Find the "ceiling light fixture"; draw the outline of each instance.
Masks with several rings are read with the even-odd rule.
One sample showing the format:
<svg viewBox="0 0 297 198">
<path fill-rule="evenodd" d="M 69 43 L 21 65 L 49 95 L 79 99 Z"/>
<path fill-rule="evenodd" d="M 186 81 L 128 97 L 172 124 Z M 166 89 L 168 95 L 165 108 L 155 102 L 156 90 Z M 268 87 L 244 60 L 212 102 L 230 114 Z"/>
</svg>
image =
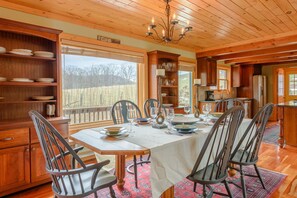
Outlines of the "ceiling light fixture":
<svg viewBox="0 0 297 198">
<path fill-rule="evenodd" d="M 181 29 L 181 31 L 178 37 L 176 38 L 174 38 L 174 33 L 175 25 L 179 23 L 179 22 L 176 17 L 175 12 L 171 18 L 170 13 L 170 7 L 169 2 L 172 0 L 164 0 L 164 1 L 166 4 L 165 12 L 166 16 L 166 22 L 162 17 L 161 19 L 163 23 L 164 24 L 158 24 L 163 28 L 162 33 L 162 35 L 160 34 L 156 31 L 157 25 L 155 25 L 155 22 L 154 17 L 152 18 L 151 23 L 148 27 L 148 32 L 147 30 L 146 35 L 151 37 L 156 40 L 161 40 L 159 41 L 167 43 L 171 42 L 176 43 L 183 38 L 184 38 L 187 32 L 192 30 L 193 29 L 190 25 L 189 27 L 189 21 L 186 22 L 187 26 Z M 156 35 L 156 37 L 153 36 Z"/>
</svg>

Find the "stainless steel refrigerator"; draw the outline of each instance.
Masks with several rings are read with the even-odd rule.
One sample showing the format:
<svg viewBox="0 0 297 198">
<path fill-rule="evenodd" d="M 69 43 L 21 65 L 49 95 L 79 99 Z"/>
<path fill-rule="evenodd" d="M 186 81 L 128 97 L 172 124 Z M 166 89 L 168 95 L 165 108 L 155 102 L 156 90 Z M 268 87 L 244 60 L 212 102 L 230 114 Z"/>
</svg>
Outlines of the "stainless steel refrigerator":
<svg viewBox="0 0 297 198">
<path fill-rule="evenodd" d="M 266 76 L 259 75 L 255 75 L 254 77 L 253 75 L 253 114 L 255 115 L 261 107 L 263 107 L 267 102 L 267 91 Z"/>
</svg>

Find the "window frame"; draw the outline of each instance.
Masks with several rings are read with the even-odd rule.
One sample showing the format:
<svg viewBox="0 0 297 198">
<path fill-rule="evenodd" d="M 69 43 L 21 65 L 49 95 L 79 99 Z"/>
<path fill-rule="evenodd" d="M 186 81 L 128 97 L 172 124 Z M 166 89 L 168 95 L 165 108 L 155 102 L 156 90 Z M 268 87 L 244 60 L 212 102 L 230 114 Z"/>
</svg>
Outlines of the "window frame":
<svg viewBox="0 0 297 198">
<path fill-rule="evenodd" d="M 231 67 L 220 65 L 218 65 L 217 68 L 217 91 L 225 91 L 230 92 L 231 86 Z M 227 78 L 225 79 L 220 79 L 219 71 L 221 70 L 225 70 L 227 74 Z M 220 89 L 220 80 L 226 80 L 227 84 L 227 89 Z"/>
<path fill-rule="evenodd" d="M 75 35 L 64 33 L 61 36 L 60 46 L 65 45 L 88 48 L 93 49 L 97 49 L 104 50 L 105 48 L 112 52 L 113 51 L 118 53 L 122 51 L 128 52 L 130 54 L 134 54 L 139 55 L 143 57 L 143 63 L 137 63 L 137 96 L 138 106 L 142 107 L 144 103 L 146 98 L 148 98 L 148 79 L 147 75 L 148 71 L 148 66 L 147 62 L 148 59 L 146 50 L 124 45 L 119 45 L 117 44 L 100 41 L 93 39 Z M 86 123 L 74 124 L 69 125 L 69 133 L 71 134 L 83 129 L 112 125 L 114 121 L 110 120 L 104 120 L 102 121 Z M 60 79 L 62 79 L 62 65 L 60 62 L 60 75 Z M 63 115 L 62 99 L 60 106 L 62 107 L 60 111 L 61 115 Z M 62 97 L 62 87 L 60 93 L 60 97 Z M 143 109 L 141 108 L 140 109 L 143 115 Z"/>
</svg>

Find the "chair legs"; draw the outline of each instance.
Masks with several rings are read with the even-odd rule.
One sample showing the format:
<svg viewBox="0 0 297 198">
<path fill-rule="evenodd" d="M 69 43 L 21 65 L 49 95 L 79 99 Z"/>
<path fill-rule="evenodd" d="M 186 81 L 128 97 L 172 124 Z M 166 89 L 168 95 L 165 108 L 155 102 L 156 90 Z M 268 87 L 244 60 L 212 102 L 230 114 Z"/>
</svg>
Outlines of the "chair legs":
<svg viewBox="0 0 297 198">
<path fill-rule="evenodd" d="M 263 188 L 266 189 L 263 181 L 260 173 L 256 164 L 254 164 L 254 167 L 257 174 L 259 178 Z"/>
<path fill-rule="evenodd" d="M 226 180 L 222 182 L 224 183 L 224 184 L 228 194 L 230 198 L 232 198 L 233 197 L 228 184 Z"/>
<path fill-rule="evenodd" d="M 196 188 L 197 184 L 198 183 L 194 182 L 193 192 L 196 192 Z"/>
<path fill-rule="evenodd" d="M 247 195 L 246 189 L 244 177 L 243 168 L 242 170 L 242 165 L 240 165 L 240 171 L 241 183 L 242 187 L 243 197 L 245 198 L 247 197 L 246 193 Z"/>
<path fill-rule="evenodd" d="M 115 193 L 112 187 L 112 186 L 109 187 L 110 191 L 110 194 L 112 198 L 116 198 Z"/>
<path fill-rule="evenodd" d="M 203 197 L 206 198 L 207 196 L 206 185 L 204 183 L 203 188 Z M 195 182 L 195 184 L 196 184 L 196 183 Z"/>
</svg>

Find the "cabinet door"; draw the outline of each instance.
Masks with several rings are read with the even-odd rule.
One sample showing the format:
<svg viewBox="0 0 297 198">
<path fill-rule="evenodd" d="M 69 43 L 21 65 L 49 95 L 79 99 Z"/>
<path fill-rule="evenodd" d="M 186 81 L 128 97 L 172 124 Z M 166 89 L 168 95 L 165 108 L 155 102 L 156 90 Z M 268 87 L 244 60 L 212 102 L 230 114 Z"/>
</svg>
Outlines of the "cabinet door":
<svg viewBox="0 0 297 198">
<path fill-rule="evenodd" d="M 20 146 L 18 147 L 14 147 L 0 150 L 0 192 L 19 187 L 20 186 L 25 185 L 30 183 L 30 172 L 29 151 L 29 146 Z"/>
<path fill-rule="evenodd" d="M 202 83 L 200 84 L 203 86 L 216 86 L 217 84 L 217 65 L 216 60 L 209 58 L 205 58 L 198 58 L 197 61 L 197 78 L 200 78 Z"/>
<path fill-rule="evenodd" d="M 242 85 L 242 70 L 240 65 L 236 65 L 238 66 L 233 66 L 232 69 L 232 87 L 241 87 Z"/>
<path fill-rule="evenodd" d="M 43 155 L 42 150 L 39 143 L 37 143 L 31 145 L 31 180 L 32 182 L 36 182 L 41 181 L 46 179 L 50 179 L 50 175 L 46 172 L 46 163 Z"/>
<path fill-rule="evenodd" d="M 217 65 L 216 60 L 210 59 L 208 59 L 209 63 L 208 61 L 208 72 L 207 85 L 210 86 L 216 86 L 217 84 Z"/>
</svg>

